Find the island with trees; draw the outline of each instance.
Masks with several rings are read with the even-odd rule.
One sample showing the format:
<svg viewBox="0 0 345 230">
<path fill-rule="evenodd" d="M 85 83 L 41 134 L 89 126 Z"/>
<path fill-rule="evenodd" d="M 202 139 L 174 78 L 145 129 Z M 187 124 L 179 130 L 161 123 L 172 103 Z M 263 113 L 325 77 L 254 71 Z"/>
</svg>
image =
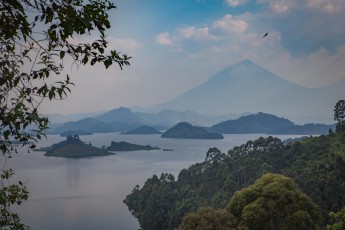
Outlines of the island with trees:
<svg viewBox="0 0 345 230">
<path fill-rule="evenodd" d="M 194 126 L 186 122 L 181 122 L 169 129 L 160 136 L 163 138 L 171 138 L 192 139 L 222 139 L 224 138 L 222 134 L 218 133 L 210 132 L 208 131 L 203 128 Z"/>
<path fill-rule="evenodd" d="M 109 151 L 129 151 L 146 150 L 158 150 L 161 149 L 157 146 L 146 145 L 142 145 L 134 144 L 122 141 L 118 142 L 112 141 L 110 146 L 106 148 Z"/>
<path fill-rule="evenodd" d="M 78 135 L 74 136 L 68 135 L 70 136 L 67 136 L 66 140 L 56 144 L 54 144 L 50 147 L 39 149 L 36 151 L 46 151 L 45 156 L 61 157 L 70 158 L 74 158 L 91 157 L 100 156 L 115 155 L 115 154 L 107 151 L 107 150 L 100 148 L 95 147 L 91 145 L 91 143 L 87 144 L 80 140 Z"/>
</svg>

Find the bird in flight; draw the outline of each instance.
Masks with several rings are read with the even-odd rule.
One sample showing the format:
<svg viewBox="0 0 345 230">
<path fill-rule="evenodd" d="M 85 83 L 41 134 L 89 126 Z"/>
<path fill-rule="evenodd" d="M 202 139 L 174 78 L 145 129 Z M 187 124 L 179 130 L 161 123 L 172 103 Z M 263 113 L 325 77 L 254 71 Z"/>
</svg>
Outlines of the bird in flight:
<svg viewBox="0 0 345 230">
<path fill-rule="evenodd" d="M 263 38 L 267 36 L 268 34 L 269 33 L 265 33 L 263 36 Z"/>
</svg>

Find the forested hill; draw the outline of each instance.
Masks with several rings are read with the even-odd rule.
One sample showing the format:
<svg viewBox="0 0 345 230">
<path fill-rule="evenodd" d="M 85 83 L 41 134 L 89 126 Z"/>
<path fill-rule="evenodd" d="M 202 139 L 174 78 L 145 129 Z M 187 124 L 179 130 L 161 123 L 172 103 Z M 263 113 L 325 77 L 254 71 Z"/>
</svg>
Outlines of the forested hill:
<svg viewBox="0 0 345 230">
<path fill-rule="evenodd" d="M 124 201 L 134 216 L 138 218 L 142 229 L 173 229 L 179 226 L 183 218 L 187 213 L 194 212 L 201 207 L 207 207 L 225 209 L 234 193 L 252 184 L 263 175 L 267 173 L 281 174 L 290 177 L 298 185 L 300 190 L 308 196 L 319 206 L 322 218 L 308 219 L 309 223 L 319 223 L 324 230 L 329 220 L 328 216 L 329 212 L 340 210 L 345 204 L 345 134 L 332 134 L 315 137 L 309 137 L 299 142 L 295 142 L 285 145 L 279 139 L 271 137 L 258 139 L 234 148 L 225 153 L 221 153 L 218 149 L 214 148 L 209 149 L 203 162 L 194 164 L 187 169 L 183 169 L 179 174 L 177 181 L 172 174 L 162 174 L 159 178 L 155 175 L 146 181 L 143 187 L 136 186 Z M 306 213 L 300 212 L 299 218 L 306 217 Z"/>
<path fill-rule="evenodd" d="M 236 134 L 255 133 L 278 134 L 291 134 L 308 135 L 323 134 L 328 133 L 329 129 L 335 129 L 335 125 L 313 124 L 297 125 L 287 119 L 278 117 L 274 115 L 260 112 L 259 113 L 247 115 L 234 120 L 229 120 L 221 122 L 212 126 L 208 130 L 225 134 Z"/>
<path fill-rule="evenodd" d="M 276 129 L 283 129 L 289 127 L 293 127 L 294 123 L 288 120 L 289 119 L 280 118 L 274 115 L 269 114 L 260 112 L 260 113 L 248 115 L 249 116 L 243 116 L 235 120 L 229 120 L 213 125 L 210 129 L 223 134 L 229 134 L 258 133 L 266 133 Z"/>
<path fill-rule="evenodd" d="M 173 127 L 169 129 L 160 136 L 163 138 L 171 138 L 192 139 L 222 139 L 224 138 L 222 134 L 213 132 L 210 132 L 205 129 L 200 127 L 194 126 L 186 122 L 180 122 Z"/>
</svg>

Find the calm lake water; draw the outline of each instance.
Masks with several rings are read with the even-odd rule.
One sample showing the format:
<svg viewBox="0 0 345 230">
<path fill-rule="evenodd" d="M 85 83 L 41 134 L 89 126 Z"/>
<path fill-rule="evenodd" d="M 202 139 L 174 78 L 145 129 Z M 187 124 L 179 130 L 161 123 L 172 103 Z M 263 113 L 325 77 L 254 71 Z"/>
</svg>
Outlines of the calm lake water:
<svg viewBox="0 0 345 230">
<path fill-rule="evenodd" d="M 200 140 L 170 139 L 160 138 L 160 135 L 121 135 L 113 133 L 111 134 L 95 134 L 91 136 L 81 136 L 80 139 L 87 142 L 91 142 L 94 146 L 109 146 L 111 141 L 125 141 L 137 144 L 156 146 L 168 149 L 173 149 L 173 151 L 164 151 L 160 150 L 146 151 L 116 152 L 115 156 L 98 157 L 83 159 L 69 159 L 50 157 L 45 157 L 43 152 L 33 152 L 29 153 L 23 149 L 11 159 L 7 159 L 5 165 L 16 169 L 16 175 L 13 181 L 20 180 L 25 183 L 30 192 L 30 199 L 14 210 L 19 213 L 22 221 L 34 230 L 59 230 L 80 229 L 87 230 L 91 229 L 110 230 L 132 230 L 139 229 L 138 221 L 131 215 L 123 201 L 136 184 L 142 186 L 146 180 L 154 174 L 159 175 L 164 172 L 172 173 L 176 177 L 181 169 L 186 168 L 194 163 L 203 161 L 207 151 L 210 147 L 216 147 L 225 152 L 233 147 L 265 135 L 254 134 L 238 135 L 224 135 L 224 140 Z M 38 143 L 38 148 L 46 147 L 65 139 L 56 135 L 49 135 L 47 140 L 43 140 Z M 282 140 L 299 136 L 276 135 Z"/>
</svg>

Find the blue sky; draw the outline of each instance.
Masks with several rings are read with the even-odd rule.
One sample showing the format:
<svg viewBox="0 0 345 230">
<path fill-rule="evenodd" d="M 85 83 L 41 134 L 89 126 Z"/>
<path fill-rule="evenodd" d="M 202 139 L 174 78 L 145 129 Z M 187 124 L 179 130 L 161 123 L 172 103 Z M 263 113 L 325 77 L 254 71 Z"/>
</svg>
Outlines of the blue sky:
<svg viewBox="0 0 345 230">
<path fill-rule="evenodd" d="M 284 79 L 309 87 L 317 87 L 331 84 L 345 77 L 345 0 L 196 0 L 114 0 L 117 9 L 110 12 L 112 27 L 107 33 L 110 48 L 127 53 L 131 58 L 131 66 L 121 71 L 116 65 L 105 71 L 102 66 L 89 67 L 81 69 L 66 68 L 77 86 L 72 88 L 72 93 L 66 100 L 43 105 L 42 112 L 47 113 L 59 112 L 65 114 L 108 110 L 121 106 L 149 106 L 169 100 L 192 88 L 201 84 L 221 70 L 245 59 L 249 59 Z M 75 38 L 85 41 L 91 38 Z M 268 37 L 262 37 L 267 31 Z"/>
</svg>

